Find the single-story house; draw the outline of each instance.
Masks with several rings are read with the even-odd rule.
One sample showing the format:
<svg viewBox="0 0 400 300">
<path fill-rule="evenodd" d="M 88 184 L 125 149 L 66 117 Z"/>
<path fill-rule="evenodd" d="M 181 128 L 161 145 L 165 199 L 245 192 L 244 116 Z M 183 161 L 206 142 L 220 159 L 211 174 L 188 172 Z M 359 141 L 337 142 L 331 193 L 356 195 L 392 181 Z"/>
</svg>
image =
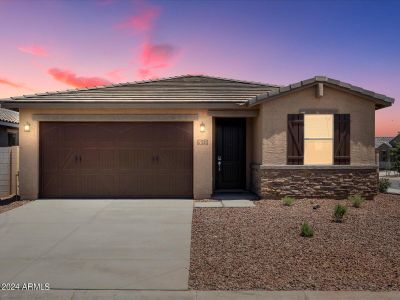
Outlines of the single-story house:
<svg viewBox="0 0 400 300">
<path fill-rule="evenodd" d="M 18 145 L 18 137 L 19 117 L 19 113 L 15 111 L 7 109 L 0 108 L 0 147 L 7 147 L 14 146 Z"/>
<path fill-rule="evenodd" d="M 375 137 L 375 147 L 377 155 L 378 155 L 379 169 L 385 170 L 389 170 L 393 167 L 391 151 L 396 145 L 398 143 L 400 143 L 400 133 L 398 133 L 398 135 L 394 137 Z"/>
<path fill-rule="evenodd" d="M 374 144 L 375 110 L 391 106 L 395 99 L 336 80 L 320 76 L 285 86 L 205 76 L 186 75 L 162 79 L 37 94 L 4 99 L 1 106 L 20 111 L 20 194 L 23 199 L 50 198 L 89 198 L 186 197 L 198 199 L 210 198 L 215 191 L 252 191 L 263 198 L 279 198 L 289 194 L 296 197 L 341 198 L 358 193 L 370 198 L 377 194 L 378 176 Z"/>
</svg>

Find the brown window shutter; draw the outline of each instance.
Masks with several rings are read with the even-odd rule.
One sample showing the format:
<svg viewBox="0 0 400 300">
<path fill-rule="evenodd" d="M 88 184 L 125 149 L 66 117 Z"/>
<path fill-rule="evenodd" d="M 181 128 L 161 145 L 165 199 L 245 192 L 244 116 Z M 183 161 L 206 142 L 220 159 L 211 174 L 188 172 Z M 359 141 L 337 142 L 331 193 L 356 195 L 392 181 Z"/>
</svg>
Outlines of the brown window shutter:
<svg viewBox="0 0 400 300">
<path fill-rule="evenodd" d="M 335 114 L 334 117 L 334 165 L 350 165 L 350 114 Z"/>
<path fill-rule="evenodd" d="M 303 165 L 304 159 L 304 114 L 288 114 L 288 120 L 287 143 L 287 165 Z"/>
</svg>

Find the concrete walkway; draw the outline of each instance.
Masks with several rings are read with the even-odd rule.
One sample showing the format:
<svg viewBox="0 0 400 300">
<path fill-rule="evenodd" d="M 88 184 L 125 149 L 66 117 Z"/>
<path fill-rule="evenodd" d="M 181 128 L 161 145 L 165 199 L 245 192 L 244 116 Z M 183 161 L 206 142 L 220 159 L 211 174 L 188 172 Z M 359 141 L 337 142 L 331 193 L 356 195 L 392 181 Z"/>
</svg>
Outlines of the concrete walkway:
<svg viewBox="0 0 400 300">
<path fill-rule="evenodd" d="M 231 291 L 126 291 L 80 291 L 52 290 L 39 292 L 16 291 L 0 292 L 0 299 L 19 299 L 23 300 L 40 299 L 57 299 L 61 300 L 82 299 L 95 299 L 99 300 L 124 299 L 147 300 L 153 299 L 164 300 L 223 300 L 227 299 L 232 300 L 339 300 L 396 300 L 400 299 L 400 292 L 376 292 L 354 291 L 350 292 L 334 291 L 275 291 L 239 291 L 235 292 Z"/>
<path fill-rule="evenodd" d="M 22 282 L 39 283 L 49 283 L 51 289 L 111 289 L 184 290 L 188 288 L 192 209 L 193 211 L 193 200 L 38 200 L 7 212 L 0 214 L 0 283 Z"/>
<path fill-rule="evenodd" d="M 389 178 L 389 180 L 391 184 L 390 188 L 388 188 L 388 192 L 391 193 L 396 194 L 400 194 L 400 177 L 392 177 L 394 178 Z"/>
<path fill-rule="evenodd" d="M 216 201 L 200 202 L 195 202 L 194 205 L 195 208 L 242 208 L 255 207 L 255 205 L 253 201 L 249 200 L 214 200 Z"/>
</svg>

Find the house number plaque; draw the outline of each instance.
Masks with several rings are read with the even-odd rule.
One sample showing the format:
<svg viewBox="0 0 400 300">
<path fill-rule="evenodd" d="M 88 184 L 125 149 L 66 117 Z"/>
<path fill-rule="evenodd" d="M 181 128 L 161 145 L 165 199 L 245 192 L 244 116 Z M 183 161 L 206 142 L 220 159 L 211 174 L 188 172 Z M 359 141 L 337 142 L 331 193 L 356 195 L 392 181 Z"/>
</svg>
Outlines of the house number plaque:
<svg viewBox="0 0 400 300">
<path fill-rule="evenodd" d="M 208 139 L 198 139 L 197 141 L 197 145 L 208 145 Z"/>
</svg>

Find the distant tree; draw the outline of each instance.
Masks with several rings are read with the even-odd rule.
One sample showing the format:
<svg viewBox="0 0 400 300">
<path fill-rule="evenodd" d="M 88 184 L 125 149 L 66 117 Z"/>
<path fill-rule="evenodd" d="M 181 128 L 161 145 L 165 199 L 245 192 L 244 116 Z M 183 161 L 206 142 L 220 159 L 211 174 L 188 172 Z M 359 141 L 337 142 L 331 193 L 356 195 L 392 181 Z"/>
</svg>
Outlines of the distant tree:
<svg viewBox="0 0 400 300">
<path fill-rule="evenodd" d="M 391 151 L 392 158 L 393 158 L 394 167 L 397 172 L 400 173 L 400 142 L 397 142 L 395 146 Z"/>
</svg>

